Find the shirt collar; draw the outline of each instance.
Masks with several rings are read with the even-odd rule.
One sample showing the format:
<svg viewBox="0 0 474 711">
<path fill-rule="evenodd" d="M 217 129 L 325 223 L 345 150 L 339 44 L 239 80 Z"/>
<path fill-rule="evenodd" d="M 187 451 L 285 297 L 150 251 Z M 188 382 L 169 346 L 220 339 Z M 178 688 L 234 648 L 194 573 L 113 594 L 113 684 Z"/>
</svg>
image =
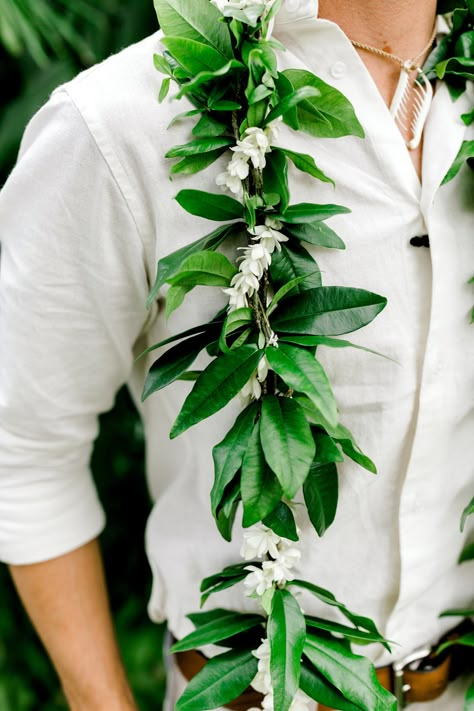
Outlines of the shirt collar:
<svg viewBox="0 0 474 711">
<path fill-rule="evenodd" d="M 304 20 L 315 19 L 318 14 L 318 0 L 283 0 L 282 6 L 276 17 L 275 22 L 275 27 L 285 26 Z"/>
</svg>

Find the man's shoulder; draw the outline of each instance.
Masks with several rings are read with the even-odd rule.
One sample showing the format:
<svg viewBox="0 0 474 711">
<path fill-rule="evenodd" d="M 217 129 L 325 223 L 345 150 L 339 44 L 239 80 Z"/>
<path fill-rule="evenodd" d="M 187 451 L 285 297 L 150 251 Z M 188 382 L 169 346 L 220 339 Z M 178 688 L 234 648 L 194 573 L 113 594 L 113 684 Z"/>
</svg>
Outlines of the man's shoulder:
<svg viewBox="0 0 474 711">
<path fill-rule="evenodd" d="M 92 133 L 120 134 L 146 130 L 147 124 L 154 125 L 156 131 L 156 123 L 160 116 L 168 113 L 166 108 L 158 107 L 157 97 L 161 81 L 161 77 L 154 68 L 153 55 L 160 50 L 161 32 L 156 33 L 126 48 L 79 74 L 69 82 L 58 87 L 54 93 L 65 92 L 81 114 Z"/>
</svg>

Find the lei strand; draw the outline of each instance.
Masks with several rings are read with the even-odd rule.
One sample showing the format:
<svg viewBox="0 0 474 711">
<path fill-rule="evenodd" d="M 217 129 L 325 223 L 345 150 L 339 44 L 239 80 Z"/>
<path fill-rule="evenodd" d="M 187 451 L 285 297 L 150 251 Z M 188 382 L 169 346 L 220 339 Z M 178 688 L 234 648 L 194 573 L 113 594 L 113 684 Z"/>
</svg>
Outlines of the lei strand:
<svg viewBox="0 0 474 711">
<path fill-rule="evenodd" d="M 173 646 L 173 653 L 213 643 L 228 649 L 212 659 L 190 683 L 175 708 L 194 711 L 227 705 L 250 685 L 262 695 L 262 709 L 305 711 L 311 699 L 333 707 L 395 709 L 398 701 L 379 684 L 370 661 L 351 652 L 350 643 L 380 643 L 391 650 L 372 620 L 351 611 L 324 588 L 295 578 L 294 569 L 301 557 L 292 501 L 302 487 L 309 520 L 321 537 L 334 520 L 337 504 L 337 464 L 345 455 L 375 474 L 375 466 L 357 445 L 351 433 L 339 422 L 337 406 L 329 381 L 316 356 L 317 347 L 351 347 L 351 342 L 334 338 L 369 324 L 387 304 L 384 297 L 359 289 L 322 286 L 320 269 L 303 244 L 344 249 L 343 242 L 325 223 L 331 216 L 349 211 L 340 205 L 290 204 L 288 162 L 320 181 L 331 182 L 310 156 L 276 146 L 281 124 L 317 137 L 352 135 L 363 137 L 363 131 L 347 98 L 306 70 L 278 70 L 275 51 L 285 49 L 270 36 L 282 0 L 154 0 L 166 50 L 154 58 L 156 68 L 166 75 L 158 99 L 165 100 L 173 81 L 180 87 L 176 98 L 186 97 L 194 108 L 179 114 L 172 122 L 198 116 L 191 142 L 169 149 L 166 157 L 176 159 L 170 174 L 197 174 L 230 150 L 230 160 L 215 182 L 227 195 L 182 189 L 175 198 L 187 212 L 226 224 L 159 261 L 156 281 L 148 299 L 151 304 L 164 284 L 168 284 L 166 312 L 168 317 L 196 285 L 220 287 L 229 303 L 212 321 L 166 339 L 145 352 L 176 342 L 153 364 L 146 380 L 143 399 L 178 379 L 196 381 L 171 430 L 171 438 L 216 412 L 239 394 L 244 408 L 229 432 L 213 450 L 215 477 L 210 506 L 221 536 L 230 541 L 238 508 L 242 504 L 244 533 L 240 561 L 205 579 L 201 584 L 202 604 L 214 593 L 242 582 L 247 595 L 260 602 L 261 614 L 245 614 L 219 609 L 188 615 L 196 630 Z M 473 72 L 472 45 L 466 39 L 473 27 L 474 6 L 471 0 L 452 14 L 452 31 L 429 56 L 424 72 L 446 80 L 455 99 Z M 311 593 L 343 614 L 350 626 L 303 614 L 294 589 Z M 453 179 L 466 159 L 472 168 L 474 141 L 465 141 L 444 182 Z M 225 242 L 234 242 L 244 233 L 248 242 L 234 264 L 217 249 Z M 337 130 L 324 107 L 336 96 L 343 110 Z M 195 358 L 205 349 L 212 360 L 203 371 L 190 370 Z M 474 498 L 464 512 L 461 527 L 474 509 Z M 462 117 L 466 124 L 474 121 L 474 111 Z"/>
</svg>

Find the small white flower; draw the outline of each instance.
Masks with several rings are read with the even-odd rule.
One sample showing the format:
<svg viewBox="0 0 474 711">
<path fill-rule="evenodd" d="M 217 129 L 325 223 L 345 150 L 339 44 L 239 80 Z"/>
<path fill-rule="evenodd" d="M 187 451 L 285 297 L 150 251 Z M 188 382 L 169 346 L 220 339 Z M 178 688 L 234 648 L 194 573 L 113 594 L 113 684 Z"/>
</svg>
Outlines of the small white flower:
<svg viewBox="0 0 474 711">
<path fill-rule="evenodd" d="M 264 698 L 262 702 L 262 708 L 266 711 L 274 711 L 273 697 L 273 693 L 268 693 Z"/>
<path fill-rule="evenodd" d="M 260 382 L 262 382 L 266 379 L 270 366 L 267 357 L 264 355 L 259 362 L 257 369 L 257 377 Z M 269 553 L 274 557 L 275 557 L 273 553 Z"/>
<path fill-rule="evenodd" d="M 257 400 L 261 397 L 261 387 L 260 383 L 257 378 L 256 375 L 252 375 L 240 392 L 241 399 L 245 399 L 249 398 Z"/>
<path fill-rule="evenodd" d="M 232 175 L 227 171 L 217 174 L 216 180 L 216 184 L 221 187 L 228 190 L 238 197 L 242 197 L 243 193 L 242 185 L 242 181 L 237 177 Z"/>
<path fill-rule="evenodd" d="M 263 564 L 263 569 L 266 575 L 271 576 L 273 581 L 279 584 L 284 584 L 289 581 L 294 580 L 294 574 L 292 571 L 293 567 L 299 562 L 301 555 L 300 551 L 294 548 L 290 548 L 283 553 L 279 552 L 277 559 L 273 561 L 265 561 Z"/>
<path fill-rule="evenodd" d="M 248 229 L 248 232 L 253 235 L 253 240 L 258 242 L 271 254 L 276 250 L 281 251 L 281 243 L 288 241 L 289 238 L 271 226 L 266 224 L 264 225 L 257 225 L 256 227 Z"/>
<path fill-rule="evenodd" d="M 280 542 L 281 538 L 269 528 L 261 523 L 259 523 L 254 526 L 243 533 L 244 542 L 243 542 L 240 553 L 245 560 L 251 560 L 255 558 L 263 558 L 268 554 L 275 558 L 279 555 L 278 546 Z"/>
<path fill-rule="evenodd" d="M 273 584 L 273 576 L 272 571 L 265 570 L 255 566 L 249 565 L 244 569 L 250 571 L 244 580 L 244 585 L 247 589 L 246 595 L 249 596 L 257 595 L 261 597 L 265 592 L 267 590 L 271 588 Z"/>
<path fill-rule="evenodd" d="M 278 337 L 273 331 L 268 341 L 268 345 L 275 346 L 273 347 L 278 347 Z"/>
<path fill-rule="evenodd" d="M 272 692 L 271 675 L 269 671 L 262 672 L 258 671 L 254 679 L 251 683 L 252 688 L 261 693 L 265 695 Z"/>
<path fill-rule="evenodd" d="M 298 690 L 289 708 L 289 711 L 307 711 L 314 703 L 305 693 L 300 690 Z"/>
</svg>

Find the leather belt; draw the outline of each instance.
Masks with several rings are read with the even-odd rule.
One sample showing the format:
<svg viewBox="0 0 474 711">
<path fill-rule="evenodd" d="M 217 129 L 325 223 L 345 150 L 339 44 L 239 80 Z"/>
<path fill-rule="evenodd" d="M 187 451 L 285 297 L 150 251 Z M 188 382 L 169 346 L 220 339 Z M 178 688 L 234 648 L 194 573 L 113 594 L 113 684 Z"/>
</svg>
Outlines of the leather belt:
<svg viewBox="0 0 474 711">
<path fill-rule="evenodd" d="M 470 620 L 466 620 L 446 635 L 432 648 L 423 648 L 416 651 L 395 663 L 375 669 L 381 685 L 397 697 L 400 710 L 410 703 L 431 701 L 442 695 L 449 682 L 464 672 L 468 672 L 474 668 L 474 651 L 466 646 L 460 651 L 456 648 L 449 648 L 438 657 L 434 651 L 441 642 L 459 637 L 474 629 L 474 625 Z M 175 654 L 178 667 L 188 682 L 206 665 L 207 658 L 196 649 Z M 235 700 L 225 707 L 237 711 L 247 711 L 250 707 L 260 707 L 264 696 L 249 687 Z M 319 704 L 318 711 L 335 711 L 326 706 Z"/>
</svg>

